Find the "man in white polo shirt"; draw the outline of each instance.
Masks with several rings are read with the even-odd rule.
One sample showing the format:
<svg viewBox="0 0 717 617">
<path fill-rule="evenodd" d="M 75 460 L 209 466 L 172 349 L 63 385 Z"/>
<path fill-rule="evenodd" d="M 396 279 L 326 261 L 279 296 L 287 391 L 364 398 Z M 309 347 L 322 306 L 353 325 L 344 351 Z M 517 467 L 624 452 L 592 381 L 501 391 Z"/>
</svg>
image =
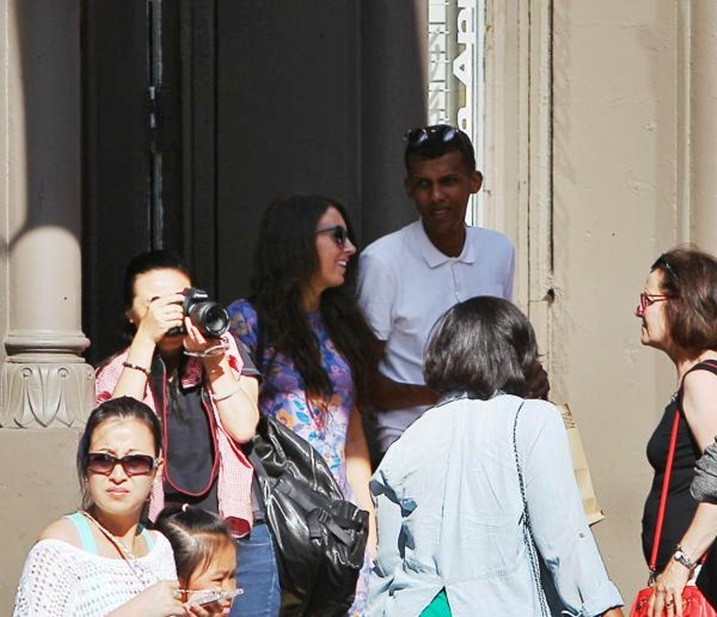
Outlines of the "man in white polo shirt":
<svg viewBox="0 0 717 617">
<path fill-rule="evenodd" d="M 437 395 L 424 385 L 422 366 L 424 348 L 434 324 L 441 315 L 456 303 L 478 295 L 488 295 L 512 299 L 515 252 L 509 240 L 501 233 L 483 228 L 466 226 L 465 218 L 469 197 L 480 189 L 483 177 L 476 167 L 473 146 L 465 133 L 450 125 L 436 125 L 410 131 L 407 135 L 405 187 L 420 215 L 419 220 L 372 243 L 360 254 L 359 277 L 359 302 L 382 345 L 383 359 L 370 387 L 375 413 L 376 434 L 366 436 L 376 443 L 381 456 L 409 425 L 437 400 Z"/>
</svg>

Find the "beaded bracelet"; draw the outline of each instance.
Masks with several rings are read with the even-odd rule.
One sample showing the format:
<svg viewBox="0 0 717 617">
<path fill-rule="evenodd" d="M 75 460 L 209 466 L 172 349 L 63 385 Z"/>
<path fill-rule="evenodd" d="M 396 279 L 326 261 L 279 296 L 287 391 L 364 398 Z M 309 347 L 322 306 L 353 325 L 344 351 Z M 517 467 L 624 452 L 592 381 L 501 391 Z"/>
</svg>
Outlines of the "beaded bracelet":
<svg viewBox="0 0 717 617">
<path fill-rule="evenodd" d="M 145 367 L 138 365 L 126 361 L 122 363 L 123 367 L 139 371 L 143 373 L 148 377 L 151 375 L 151 370 Z"/>
</svg>

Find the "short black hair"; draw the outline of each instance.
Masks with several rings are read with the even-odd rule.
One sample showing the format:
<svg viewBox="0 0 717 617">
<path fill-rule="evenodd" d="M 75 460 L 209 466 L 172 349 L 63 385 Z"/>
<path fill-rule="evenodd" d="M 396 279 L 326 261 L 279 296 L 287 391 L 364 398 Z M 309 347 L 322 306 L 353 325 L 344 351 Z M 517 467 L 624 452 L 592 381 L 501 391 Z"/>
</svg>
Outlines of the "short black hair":
<svg viewBox="0 0 717 617">
<path fill-rule="evenodd" d="M 189 280 L 193 281 L 192 273 L 183 257 L 171 250 L 157 249 L 144 252 L 131 259 L 125 270 L 122 292 L 123 296 L 123 311 L 131 310 L 133 304 L 135 291 L 135 283 L 138 276 L 154 270 L 176 270 L 186 275 Z M 122 336 L 130 342 L 136 332 L 136 325 L 124 320 Z"/>
<path fill-rule="evenodd" d="M 131 259 L 126 268 L 123 283 L 123 297 L 124 309 L 127 310 L 131 308 L 134 300 L 134 287 L 137 277 L 142 274 L 155 270 L 165 269 L 176 270 L 183 273 L 192 281 L 193 279 L 191 272 L 186 262 L 183 257 L 171 250 L 158 249 L 147 251 L 138 255 Z"/>
<path fill-rule="evenodd" d="M 149 406 L 133 397 L 123 396 L 102 402 L 99 406 L 92 411 L 88 419 L 78 445 L 76 461 L 78 476 L 82 492 L 82 499 L 83 507 L 88 508 L 91 504 L 91 500 L 85 489 L 85 482 L 88 472 L 88 458 L 92 437 L 96 429 L 105 422 L 114 419 L 134 419 L 145 425 L 152 435 L 154 443 L 155 457 L 161 453 L 162 441 L 162 433 L 159 419 Z"/>
<path fill-rule="evenodd" d="M 410 173 L 410 160 L 412 156 L 422 159 L 436 159 L 454 151 L 460 152 L 464 162 L 471 172 L 476 171 L 476 164 L 474 148 L 470 139 L 465 132 L 454 126 L 445 124 L 438 124 L 409 130 L 406 134 L 406 146 L 404 154 L 404 162 L 407 173 Z"/>
<path fill-rule="evenodd" d="M 538 351 L 534 331 L 527 317 L 510 301 L 500 298 L 488 296 L 478 296 L 455 305 L 437 322 L 427 348 L 424 366 L 424 376 L 427 385 L 441 394 L 453 391 L 467 391 L 484 401 L 494 395 L 497 390 L 523 397 L 527 396 L 530 390 L 529 380 L 538 362 Z"/>
</svg>

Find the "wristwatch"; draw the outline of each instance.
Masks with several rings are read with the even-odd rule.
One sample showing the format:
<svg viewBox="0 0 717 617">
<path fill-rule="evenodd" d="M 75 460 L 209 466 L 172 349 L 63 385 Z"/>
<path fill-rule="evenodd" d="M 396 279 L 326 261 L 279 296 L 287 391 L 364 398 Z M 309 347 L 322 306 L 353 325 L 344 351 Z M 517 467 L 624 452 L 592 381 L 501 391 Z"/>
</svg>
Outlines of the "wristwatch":
<svg viewBox="0 0 717 617">
<path fill-rule="evenodd" d="M 691 571 L 697 566 L 697 563 L 691 560 L 685 553 L 681 546 L 677 545 L 673 554 L 673 559 Z"/>
</svg>

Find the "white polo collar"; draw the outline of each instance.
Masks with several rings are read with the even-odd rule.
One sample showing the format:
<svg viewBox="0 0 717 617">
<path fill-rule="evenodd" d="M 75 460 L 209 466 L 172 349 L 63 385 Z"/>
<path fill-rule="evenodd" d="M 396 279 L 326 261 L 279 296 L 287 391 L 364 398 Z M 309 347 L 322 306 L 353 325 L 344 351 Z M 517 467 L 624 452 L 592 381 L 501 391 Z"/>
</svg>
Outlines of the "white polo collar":
<svg viewBox="0 0 717 617">
<path fill-rule="evenodd" d="M 419 252 L 426 263 L 430 268 L 436 268 L 450 261 L 454 261 L 469 264 L 475 263 L 475 256 L 473 246 L 468 240 L 468 230 L 466 225 L 466 237 L 463 249 L 459 256 L 455 257 L 451 257 L 446 255 L 436 248 L 425 232 L 421 219 L 420 219 L 413 224 L 412 238 Z"/>
</svg>

